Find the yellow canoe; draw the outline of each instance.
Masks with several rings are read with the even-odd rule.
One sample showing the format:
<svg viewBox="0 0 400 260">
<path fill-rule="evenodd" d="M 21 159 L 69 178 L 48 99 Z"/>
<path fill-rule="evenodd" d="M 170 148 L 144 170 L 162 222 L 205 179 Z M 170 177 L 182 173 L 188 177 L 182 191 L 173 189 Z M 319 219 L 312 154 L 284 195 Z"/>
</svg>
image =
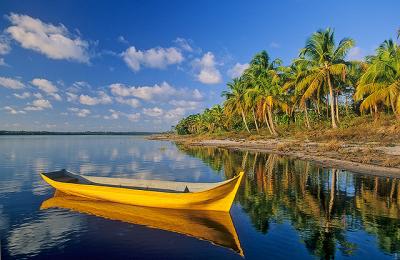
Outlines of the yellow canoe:
<svg viewBox="0 0 400 260">
<path fill-rule="evenodd" d="M 166 209 L 135 206 L 104 201 L 97 201 L 69 195 L 56 191 L 55 195 L 51 198 L 43 202 L 41 206 L 42 210 L 54 207 L 68 209 L 82 213 L 93 215 L 108 219 L 121 221 L 182 234 L 204 240 L 216 245 L 228 248 L 243 256 L 243 253 L 237 233 L 229 213 L 225 212 Z"/>
<path fill-rule="evenodd" d="M 55 172 L 41 173 L 42 178 L 53 187 L 58 190 L 68 194 L 98 200 L 103 200 L 132 205 L 161 208 L 180 209 L 221 211 L 229 212 L 244 173 L 242 172 L 232 179 L 216 183 L 195 183 L 151 180 L 147 180 L 116 178 L 98 177 L 77 175 L 65 170 Z"/>
</svg>

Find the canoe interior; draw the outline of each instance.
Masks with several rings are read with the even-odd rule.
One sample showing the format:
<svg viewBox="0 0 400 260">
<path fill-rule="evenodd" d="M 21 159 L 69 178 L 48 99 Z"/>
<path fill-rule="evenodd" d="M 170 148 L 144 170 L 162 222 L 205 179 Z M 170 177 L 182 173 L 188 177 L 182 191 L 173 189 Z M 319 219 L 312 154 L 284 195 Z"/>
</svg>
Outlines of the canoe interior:
<svg viewBox="0 0 400 260">
<path fill-rule="evenodd" d="M 62 170 L 53 172 L 43 173 L 46 177 L 58 182 L 93 185 L 103 186 L 120 187 L 134 189 L 157 191 L 166 192 L 176 193 L 199 192 L 211 189 L 230 181 L 230 180 L 214 183 L 201 183 L 179 182 L 170 181 L 152 180 L 131 179 L 121 178 L 117 178 L 101 177 L 78 175 L 64 169 Z"/>
</svg>

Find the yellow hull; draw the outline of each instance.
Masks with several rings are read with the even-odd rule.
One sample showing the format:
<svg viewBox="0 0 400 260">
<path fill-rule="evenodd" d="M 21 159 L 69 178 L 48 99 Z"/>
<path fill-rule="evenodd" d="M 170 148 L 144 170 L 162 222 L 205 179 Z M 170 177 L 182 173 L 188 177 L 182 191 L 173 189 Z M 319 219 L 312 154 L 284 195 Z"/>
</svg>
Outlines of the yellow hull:
<svg viewBox="0 0 400 260">
<path fill-rule="evenodd" d="M 243 251 L 233 223 L 230 214 L 225 212 L 203 211 L 164 209 L 127 205 L 104 201 L 95 201 L 69 195 L 56 191 L 55 196 L 42 203 L 41 209 L 45 209 L 55 207 L 68 209 L 82 213 L 89 214 L 109 219 L 123 221 L 123 222 L 135 224 L 182 234 L 211 242 L 213 244 L 225 247 L 233 250 L 243 257 Z"/>
<path fill-rule="evenodd" d="M 53 187 L 58 190 L 68 194 L 98 200 L 104 200 L 119 203 L 140 206 L 161 208 L 199 210 L 205 210 L 229 212 L 238 189 L 244 173 L 242 171 L 239 175 L 224 183 L 211 189 L 198 192 L 183 193 L 158 191 L 138 189 L 118 187 L 112 186 L 64 182 L 54 180 L 48 177 L 43 173 L 41 175 L 44 180 Z"/>
</svg>

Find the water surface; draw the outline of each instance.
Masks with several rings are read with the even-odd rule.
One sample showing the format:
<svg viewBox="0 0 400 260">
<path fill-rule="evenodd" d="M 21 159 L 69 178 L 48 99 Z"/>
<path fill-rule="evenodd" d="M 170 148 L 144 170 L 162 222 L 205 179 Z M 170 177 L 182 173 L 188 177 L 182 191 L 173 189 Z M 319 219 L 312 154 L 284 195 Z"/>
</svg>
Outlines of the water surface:
<svg viewBox="0 0 400 260">
<path fill-rule="evenodd" d="M 0 223 L 1 255 L 4 259 L 39 258 L 138 258 L 142 259 L 165 258 L 221 258 L 242 259 L 241 252 L 247 259 L 264 258 L 342 258 L 350 256 L 357 258 L 397 258 L 400 251 L 400 183 L 398 179 L 364 175 L 333 169 L 324 169 L 307 162 L 269 154 L 231 151 L 224 149 L 192 147 L 159 141 L 149 141 L 139 136 L 1 136 L 0 141 Z M 117 205 L 82 203 L 57 199 L 52 188 L 42 181 L 37 172 L 63 169 L 89 175 L 200 182 L 215 182 L 230 178 L 244 168 L 246 175 L 229 216 L 214 215 L 210 216 L 151 211 Z M 197 230 L 205 230 L 201 236 L 197 233 L 188 234 L 185 223 L 195 226 Z M 125 215 L 114 216 L 115 211 L 124 212 Z M 176 216 L 173 220 L 167 218 L 171 215 Z M 174 224 L 175 219 L 183 220 Z M 159 224 L 162 219 L 168 220 Z"/>
</svg>

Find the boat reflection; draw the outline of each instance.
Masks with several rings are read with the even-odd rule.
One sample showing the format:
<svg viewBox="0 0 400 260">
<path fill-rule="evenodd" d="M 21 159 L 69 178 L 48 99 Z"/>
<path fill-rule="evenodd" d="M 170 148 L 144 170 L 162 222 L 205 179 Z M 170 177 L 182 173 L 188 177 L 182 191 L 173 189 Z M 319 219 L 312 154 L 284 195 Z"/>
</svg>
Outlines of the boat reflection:
<svg viewBox="0 0 400 260">
<path fill-rule="evenodd" d="M 244 256 L 237 233 L 232 220 L 230 214 L 225 212 L 179 210 L 165 209 L 135 206 L 102 201 L 91 200 L 79 197 L 68 195 L 57 190 L 53 197 L 43 202 L 40 208 L 42 210 L 50 208 L 61 208 L 68 209 L 82 213 L 93 215 L 108 219 L 122 221 L 128 223 L 136 224 L 186 235 L 202 240 L 208 241 L 215 245 L 231 249 L 240 255 Z"/>
</svg>

